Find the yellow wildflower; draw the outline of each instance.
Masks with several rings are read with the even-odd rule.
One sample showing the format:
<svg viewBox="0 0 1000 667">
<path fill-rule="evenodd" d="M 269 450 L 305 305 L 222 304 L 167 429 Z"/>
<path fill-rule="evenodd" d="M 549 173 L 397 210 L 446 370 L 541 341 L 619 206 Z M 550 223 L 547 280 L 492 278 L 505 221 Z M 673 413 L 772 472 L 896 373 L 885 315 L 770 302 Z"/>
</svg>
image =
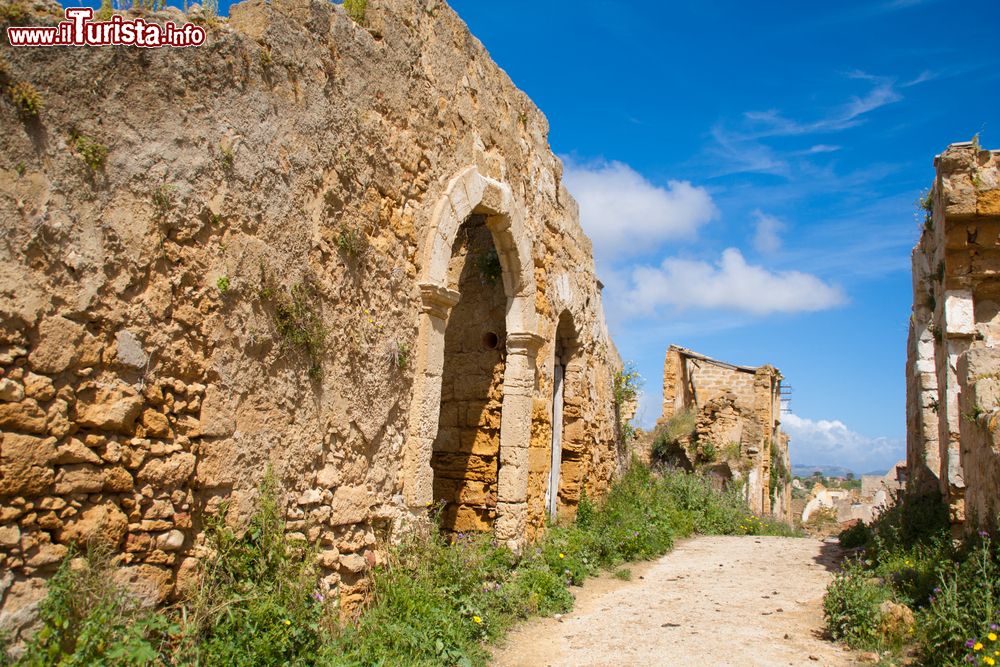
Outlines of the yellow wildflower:
<svg viewBox="0 0 1000 667">
<path fill-rule="evenodd" d="M 474 623 L 478 624 L 482 624 L 482 620 L 480 616 L 476 615 L 474 615 L 472 619 Z"/>
<path fill-rule="evenodd" d="M 978 642 L 976 642 L 973 647 L 974 652 L 975 651 L 981 651 L 984 647 L 982 643 Z"/>
<path fill-rule="evenodd" d="M 994 632 L 990 632 L 987 636 L 990 641 L 993 642 L 997 640 L 997 636 Z"/>
<path fill-rule="evenodd" d="M 286 619 L 285 618 L 284 623 L 287 626 L 291 625 L 290 624 L 290 620 Z"/>
<path fill-rule="evenodd" d="M 992 666 L 996 664 L 996 661 L 991 657 L 986 657 L 982 660 L 984 664 Z"/>
<path fill-rule="evenodd" d="M 561 559 L 565 558 L 565 556 L 562 552 L 561 554 L 560 552 L 559 557 Z"/>
</svg>

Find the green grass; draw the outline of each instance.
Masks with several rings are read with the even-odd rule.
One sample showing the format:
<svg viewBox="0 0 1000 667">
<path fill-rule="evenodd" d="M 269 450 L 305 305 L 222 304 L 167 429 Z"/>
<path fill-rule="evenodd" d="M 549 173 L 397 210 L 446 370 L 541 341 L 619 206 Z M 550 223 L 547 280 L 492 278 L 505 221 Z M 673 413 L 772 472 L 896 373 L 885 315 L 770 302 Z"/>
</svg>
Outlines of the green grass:
<svg viewBox="0 0 1000 667">
<path fill-rule="evenodd" d="M 754 518 L 736 492 L 716 492 L 705 478 L 681 472 L 656 472 L 634 461 L 601 503 L 582 497 L 575 523 L 549 527 L 543 538 L 516 554 L 486 534 L 462 536 L 450 544 L 431 523 L 406 535 L 398 545 L 388 548 L 384 563 L 371 574 L 369 600 L 355 623 L 341 624 L 336 599 L 323 598 L 312 545 L 287 541 L 277 485 L 269 473 L 263 483 L 258 511 L 242 533 L 228 528 L 222 516 L 210 521 L 205 535 L 213 558 L 205 561 L 199 585 L 178 606 L 157 612 L 143 611 L 110 583 L 110 564 L 86 570 L 63 565 L 43 606 L 43 626 L 31 648 L 32 664 L 95 664 L 96 649 L 121 658 L 115 664 L 237 665 L 484 665 L 489 660 L 488 644 L 497 641 L 518 621 L 533 616 L 567 612 L 573 605 L 572 587 L 605 570 L 626 581 L 632 573 L 622 564 L 658 556 L 672 549 L 676 540 L 697 532 L 711 534 L 790 534 L 790 527 Z"/>
</svg>

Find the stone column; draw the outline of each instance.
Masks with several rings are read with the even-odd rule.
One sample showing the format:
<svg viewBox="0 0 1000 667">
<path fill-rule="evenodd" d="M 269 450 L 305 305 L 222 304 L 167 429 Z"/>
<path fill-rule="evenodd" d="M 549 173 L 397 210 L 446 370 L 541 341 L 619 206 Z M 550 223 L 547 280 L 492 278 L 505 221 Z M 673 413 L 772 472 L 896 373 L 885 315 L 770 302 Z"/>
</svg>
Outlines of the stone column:
<svg viewBox="0 0 1000 667">
<path fill-rule="evenodd" d="M 964 497 L 965 485 L 961 453 L 961 412 L 959 400 L 962 384 L 957 372 L 958 358 L 968 350 L 975 332 L 972 290 L 947 290 L 945 294 L 944 312 L 943 359 L 938 361 L 938 381 L 942 407 L 945 411 L 945 418 L 940 420 L 940 439 L 939 444 L 942 468 L 941 485 L 942 495 L 950 503 L 953 524 L 962 524 L 965 518 Z"/>
<path fill-rule="evenodd" d="M 495 527 L 497 538 L 516 550 L 524 542 L 527 517 L 527 496 L 532 409 L 532 401 L 534 391 L 537 353 L 544 339 L 536 334 L 528 332 L 508 332 L 507 337 L 507 356 L 504 374 L 504 386 L 500 441 L 500 463 L 498 487 L 497 517 Z"/>
<path fill-rule="evenodd" d="M 460 298 L 460 293 L 443 286 L 423 282 L 420 286 L 422 305 L 415 355 L 417 373 L 409 418 L 408 436 L 405 448 L 403 489 L 405 501 L 411 510 L 421 511 L 433 503 L 433 471 L 431 467 L 431 458 L 439 424 L 442 378 L 444 359 L 445 333 L 449 314 Z"/>
</svg>

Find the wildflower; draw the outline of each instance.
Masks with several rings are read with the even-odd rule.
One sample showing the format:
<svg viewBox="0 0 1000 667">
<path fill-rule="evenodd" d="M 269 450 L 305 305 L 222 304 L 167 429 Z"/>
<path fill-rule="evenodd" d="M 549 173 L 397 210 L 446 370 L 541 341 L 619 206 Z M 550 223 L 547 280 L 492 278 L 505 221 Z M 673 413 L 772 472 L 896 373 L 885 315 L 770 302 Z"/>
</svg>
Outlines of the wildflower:
<svg viewBox="0 0 1000 667">
<path fill-rule="evenodd" d="M 997 624 L 991 624 L 989 628 L 989 629 L 993 631 L 998 631 L 996 630 L 1000 629 Z"/>
<path fill-rule="evenodd" d="M 291 622 L 287 619 L 284 620 L 284 625 L 289 626 Z"/>
<path fill-rule="evenodd" d="M 985 539 L 985 538 L 989 537 L 989 535 L 987 531 L 982 530 L 978 533 L 980 537 Z"/>
<path fill-rule="evenodd" d="M 566 556 L 562 553 L 559 553 L 559 557 L 560 559 L 564 559 L 565 557 Z"/>
<path fill-rule="evenodd" d="M 994 658 L 990 657 L 986 657 L 982 660 L 984 664 L 992 666 L 996 664 L 996 662 Z"/>
<path fill-rule="evenodd" d="M 987 636 L 990 641 L 993 642 L 997 641 L 997 636 L 994 632 L 990 632 Z"/>
<path fill-rule="evenodd" d="M 481 617 L 477 615 L 474 615 L 472 619 L 475 624 L 482 624 L 482 622 L 483 622 Z"/>
<path fill-rule="evenodd" d="M 979 642 L 976 642 L 972 647 L 974 651 L 981 651 L 983 648 L 983 644 Z"/>
<path fill-rule="evenodd" d="M 965 644 L 966 648 L 972 648 L 975 643 L 975 641 L 971 639 L 967 640 Z"/>
</svg>

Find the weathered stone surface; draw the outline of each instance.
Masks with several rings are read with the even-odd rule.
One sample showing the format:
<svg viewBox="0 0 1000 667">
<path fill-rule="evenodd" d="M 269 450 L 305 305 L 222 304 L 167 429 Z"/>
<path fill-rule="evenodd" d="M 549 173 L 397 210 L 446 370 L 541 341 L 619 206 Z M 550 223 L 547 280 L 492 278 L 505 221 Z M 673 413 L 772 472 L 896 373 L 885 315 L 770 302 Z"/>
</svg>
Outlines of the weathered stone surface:
<svg viewBox="0 0 1000 667">
<path fill-rule="evenodd" d="M 117 384 L 111 387 L 103 387 L 80 394 L 77 406 L 77 420 L 80 426 L 128 434 L 134 432 L 134 426 L 142 408 L 143 401 L 132 388 L 124 384 Z"/>
<path fill-rule="evenodd" d="M 142 414 L 142 423 L 146 430 L 147 437 L 164 438 L 171 436 L 171 430 L 166 415 L 153 409 L 145 409 Z"/>
<path fill-rule="evenodd" d="M 345 525 L 359 523 L 365 521 L 371 508 L 371 495 L 366 487 L 340 487 L 335 491 L 334 496 L 330 503 L 331 511 L 330 525 Z"/>
<path fill-rule="evenodd" d="M 28 433 L 43 434 L 47 432 L 46 425 L 46 415 L 35 400 L 28 398 L 16 403 L 10 402 L 0 403 L 0 429 Z"/>
<path fill-rule="evenodd" d="M 210 385 L 206 388 L 204 399 L 201 404 L 200 417 L 200 430 L 203 435 L 215 437 L 231 435 L 235 429 L 235 418 L 229 397 L 215 385 Z"/>
<path fill-rule="evenodd" d="M 0 379 L 0 401 L 15 402 L 21 401 L 25 396 L 24 388 L 18 383 L 8 378 Z"/>
<path fill-rule="evenodd" d="M 341 567 L 353 573 L 359 573 L 364 572 L 367 568 L 368 564 L 366 560 L 362 555 L 355 554 L 340 555 L 339 561 Z"/>
<path fill-rule="evenodd" d="M 55 477 L 55 472 L 51 466 L 57 457 L 56 438 L 41 438 L 11 433 L 2 433 L 0 444 L 0 496 L 34 496 L 41 495 L 48 491 Z"/>
<path fill-rule="evenodd" d="M 0 547 L 9 548 L 15 547 L 19 545 L 21 534 L 19 527 L 15 524 L 11 524 L 0 527 Z"/>
<path fill-rule="evenodd" d="M 33 398 L 40 402 L 47 402 L 56 396 L 55 388 L 51 379 L 45 376 L 32 373 L 27 373 L 24 378 L 24 392 L 28 397 Z M 0 393 L 2 393 L 2 381 L 0 381 Z"/>
<path fill-rule="evenodd" d="M 195 467 L 195 458 L 192 454 L 184 452 L 172 455 L 165 458 L 155 458 L 148 461 L 140 468 L 136 478 L 140 484 L 149 484 L 156 488 L 174 488 L 184 483 L 191 477 Z"/>
<path fill-rule="evenodd" d="M 57 456 L 54 462 L 57 464 L 69 464 L 84 463 L 96 465 L 100 465 L 102 461 L 101 457 L 88 447 L 83 442 L 76 438 L 70 438 L 67 442 L 61 445 L 57 449 Z"/>
<path fill-rule="evenodd" d="M 67 523 L 59 535 L 59 542 L 66 544 L 75 544 L 82 547 L 92 543 L 101 543 L 112 548 L 118 547 L 124 538 L 128 525 L 128 520 L 124 513 L 115 505 L 111 503 L 107 503 L 86 510 L 72 521 Z"/>
<path fill-rule="evenodd" d="M 172 530 L 156 537 L 155 543 L 157 548 L 166 551 L 178 551 L 184 546 L 185 538 L 184 534 L 179 530 Z"/>
<path fill-rule="evenodd" d="M 28 358 L 31 368 L 39 373 L 56 374 L 63 372 L 79 359 L 81 352 L 80 345 L 83 340 L 85 331 L 82 325 L 62 317 L 56 316 L 44 319 L 39 327 L 39 342 L 31 351 Z"/>
<path fill-rule="evenodd" d="M 127 330 L 121 330 L 116 335 L 116 348 L 117 362 L 122 365 L 136 369 L 144 369 L 148 362 L 149 358 L 145 351 L 141 342 L 134 332 Z"/>
<path fill-rule="evenodd" d="M 105 481 L 104 471 L 99 467 L 83 464 L 61 467 L 55 478 L 55 493 L 63 495 L 100 492 L 103 488 Z"/>
<path fill-rule="evenodd" d="M 114 573 L 115 582 L 125 587 L 145 605 L 151 607 L 165 602 L 171 595 L 173 588 L 171 570 L 151 565 L 136 565 L 117 569 Z"/>
</svg>

